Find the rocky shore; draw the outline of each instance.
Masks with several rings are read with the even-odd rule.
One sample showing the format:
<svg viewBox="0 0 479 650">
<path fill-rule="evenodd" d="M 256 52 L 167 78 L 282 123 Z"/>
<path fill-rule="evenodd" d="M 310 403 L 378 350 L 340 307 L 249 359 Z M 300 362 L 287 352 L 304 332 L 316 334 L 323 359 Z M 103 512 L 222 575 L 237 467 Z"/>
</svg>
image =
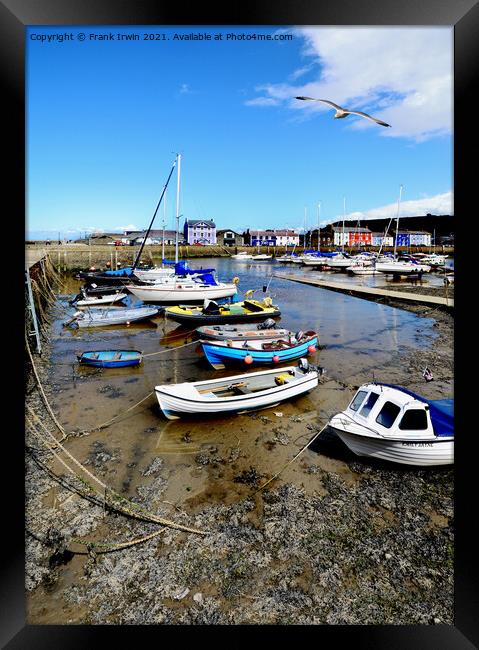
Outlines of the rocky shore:
<svg viewBox="0 0 479 650">
<path fill-rule="evenodd" d="M 184 444 L 197 445 L 195 452 L 176 461 L 160 455 L 130 463 L 125 493 L 129 499 L 162 517 L 205 531 L 205 536 L 166 528 L 151 540 L 113 551 L 107 547 L 141 538 L 161 529 L 160 525 L 128 518 L 104 508 L 100 500 L 88 500 L 74 491 L 84 487 L 27 431 L 26 478 L 26 561 L 27 623 L 33 624 L 453 624 L 453 468 L 407 468 L 355 457 L 328 429 L 293 463 L 262 491 L 257 489 L 292 457 L 322 428 L 324 414 L 343 408 L 359 384 L 354 377 L 347 385 L 327 376 L 311 398 L 311 410 L 299 414 L 287 406 L 231 419 L 234 444 L 214 445 L 201 441 L 193 429 L 184 431 Z M 391 358 L 395 381 L 433 398 L 452 396 L 453 358 L 453 320 L 451 314 L 422 307 L 410 308 L 435 319 L 438 336 L 433 346 Z M 81 463 L 107 484 L 125 469 L 126 460 L 108 438 L 91 436 Z M 49 400 L 55 398 L 47 348 L 37 366 Z M 27 400 L 51 431 L 55 430 L 33 382 Z M 420 375 L 425 366 L 431 369 L 435 380 L 426 384 Z M 390 368 L 378 368 L 377 380 L 388 381 Z M 85 538 L 104 545 L 80 546 L 76 539 Z"/>
</svg>

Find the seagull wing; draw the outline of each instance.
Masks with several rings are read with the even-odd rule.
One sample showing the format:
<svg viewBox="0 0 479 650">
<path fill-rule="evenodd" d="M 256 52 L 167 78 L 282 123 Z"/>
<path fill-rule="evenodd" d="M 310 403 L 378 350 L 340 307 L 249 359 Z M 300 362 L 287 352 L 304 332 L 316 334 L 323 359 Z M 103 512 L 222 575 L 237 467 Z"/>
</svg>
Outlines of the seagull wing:
<svg viewBox="0 0 479 650">
<path fill-rule="evenodd" d="M 344 110 L 342 107 L 328 100 L 311 98 L 312 97 L 307 97 L 300 96 L 295 99 L 316 101 L 325 103 L 335 108 L 340 110 Z"/>
<path fill-rule="evenodd" d="M 388 124 L 363 112 L 357 111 L 349 111 L 348 109 L 347 113 L 352 114 L 356 114 L 371 120 L 377 123 L 386 127 L 392 126 Z"/>
</svg>

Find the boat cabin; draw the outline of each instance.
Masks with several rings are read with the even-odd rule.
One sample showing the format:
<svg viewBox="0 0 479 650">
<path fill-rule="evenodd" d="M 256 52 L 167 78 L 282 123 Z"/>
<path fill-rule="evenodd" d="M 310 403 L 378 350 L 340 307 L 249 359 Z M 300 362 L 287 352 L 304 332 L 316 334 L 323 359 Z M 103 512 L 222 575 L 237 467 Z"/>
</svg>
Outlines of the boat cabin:
<svg viewBox="0 0 479 650">
<path fill-rule="evenodd" d="M 363 435 L 374 434 L 382 437 L 403 439 L 410 436 L 414 438 L 434 439 L 440 436 L 454 436 L 452 409 L 452 400 L 428 400 L 401 387 L 384 384 L 370 383 L 360 387 L 347 408 L 343 413 L 348 416 L 348 420 L 364 429 Z"/>
</svg>

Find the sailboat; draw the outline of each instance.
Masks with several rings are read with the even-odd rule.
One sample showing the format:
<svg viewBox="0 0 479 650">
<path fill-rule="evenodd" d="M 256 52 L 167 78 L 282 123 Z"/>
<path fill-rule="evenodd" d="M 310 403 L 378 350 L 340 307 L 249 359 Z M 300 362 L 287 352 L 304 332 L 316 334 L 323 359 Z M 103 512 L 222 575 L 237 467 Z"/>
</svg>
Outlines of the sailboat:
<svg viewBox="0 0 479 650">
<path fill-rule="evenodd" d="M 414 260 L 400 260 L 396 258 L 396 250 L 398 241 L 399 229 L 399 219 L 401 198 L 402 196 L 403 185 L 400 185 L 396 223 L 396 232 L 393 258 L 389 261 L 377 261 L 375 266 L 376 270 L 382 273 L 399 276 L 404 275 L 422 275 L 422 273 L 431 271 L 431 267 L 428 265 L 420 263 Z"/>
<path fill-rule="evenodd" d="M 345 236 L 345 208 L 346 200 L 344 197 L 343 204 L 343 211 L 342 234 L 342 238 L 341 252 L 329 260 L 328 265 L 331 269 L 336 270 L 347 269 L 351 264 L 351 258 L 346 254 L 344 250 Z"/>
</svg>

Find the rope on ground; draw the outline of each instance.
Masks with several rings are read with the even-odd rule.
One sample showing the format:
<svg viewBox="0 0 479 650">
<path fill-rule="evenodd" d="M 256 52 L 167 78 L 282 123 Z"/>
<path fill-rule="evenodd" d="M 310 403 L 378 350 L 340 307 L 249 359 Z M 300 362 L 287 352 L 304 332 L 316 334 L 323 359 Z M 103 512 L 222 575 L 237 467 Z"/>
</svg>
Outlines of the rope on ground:
<svg viewBox="0 0 479 650">
<path fill-rule="evenodd" d="M 253 494 L 255 494 L 263 489 L 270 483 L 279 476 L 282 471 L 299 457 L 312 442 L 325 430 L 329 423 L 329 422 L 322 427 L 320 431 L 317 432 L 299 452 L 289 461 L 274 475 L 265 483 L 256 490 Z"/>
<path fill-rule="evenodd" d="M 173 348 L 167 348 L 167 349 L 156 352 L 145 354 L 143 356 L 144 358 L 176 350 L 195 344 L 198 344 L 198 341 L 195 340 Z"/>
<path fill-rule="evenodd" d="M 81 430 L 78 435 L 84 435 L 91 432 L 100 430 L 109 426 L 116 420 L 124 415 L 138 406 L 143 402 L 149 397 L 155 393 L 152 391 L 143 398 L 138 402 L 126 410 L 125 413 L 122 413 L 91 429 L 87 430 Z"/>
<path fill-rule="evenodd" d="M 27 334 L 25 331 L 25 338 L 27 349 L 30 359 L 32 366 L 33 371 L 41 394 L 47 409 L 57 427 L 64 436 L 68 435 L 63 427 L 58 421 L 49 403 L 43 388 L 37 371 L 35 365 L 28 341 Z"/>
<path fill-rule="evenodd" d="M 115 499 L 117 503 L 108 503 L 108 507 L 114 510 L 121 512 L 130 516 L 184 531 L 206 536 L 207 532 L 185 526 L 158 516 L 135 503 L 130 501 L 109 488 L 108 486 L 95 476 L 75 458 L 70 454 L 44 425 L 34 413 L 32 409 L 30 409 L 34 417 L 53 441 L 56 446 L 63 452 L 88 476 L 103 489 L 103 493 L 94 488 L 84 479 L 82 479 L 68 463 L 62 459 L 49 441 L 29 422 L 30 430 L 36 438 L 40 440 L 55 457 L 64 467 L 87 487 L 89 491 L 95 493 L 101 498 L 106 506 L 108 495 L 111 499 Z"/>
<path fill-rule="evenodd" d="M 106 553 L 120 550 L 143 543 L 152 539 L 165 531 L 165 527 L 150 534 L 122 543 L 112 544 L 101 542 L 95 542 L 86 540 L 79 538 L 72 538 L 71 542 L 85 546 L 88 550 L 84 554 L 91 555 L 91 548 L 97 553 Z"/>
</svg>

